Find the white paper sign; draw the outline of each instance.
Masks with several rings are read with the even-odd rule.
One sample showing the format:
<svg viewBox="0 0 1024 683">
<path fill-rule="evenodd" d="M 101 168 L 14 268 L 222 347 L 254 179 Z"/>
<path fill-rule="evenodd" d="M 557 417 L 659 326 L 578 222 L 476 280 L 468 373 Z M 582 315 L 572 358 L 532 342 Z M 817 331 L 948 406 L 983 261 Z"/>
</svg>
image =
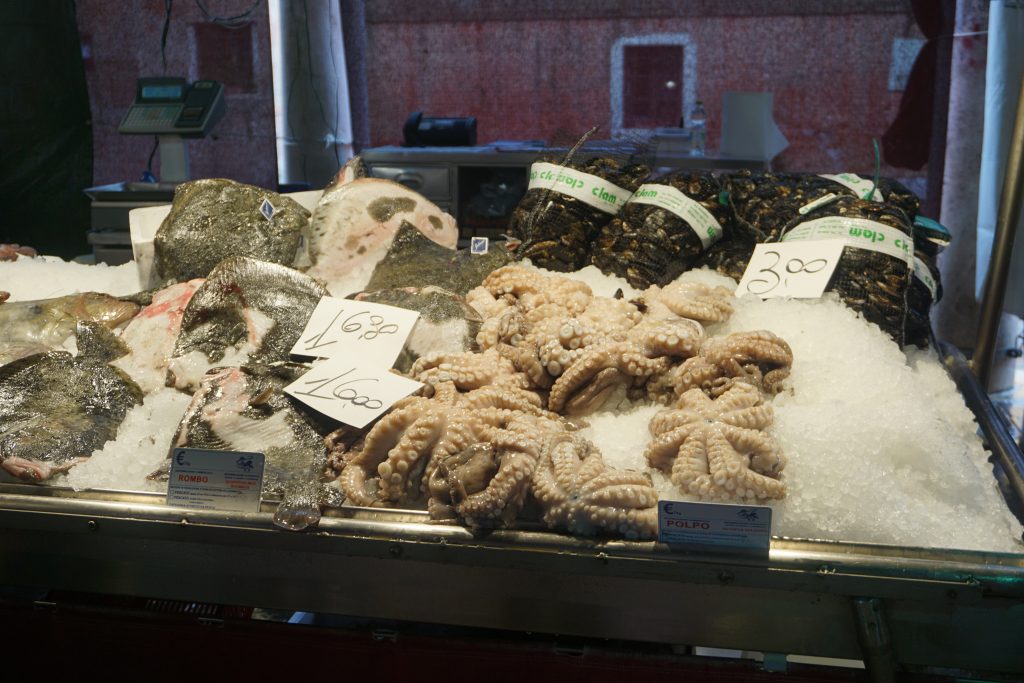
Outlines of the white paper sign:
<svg viewBox="0 0 1024 683">
<path fill-rule="evenodd" d="M 562 166 L 545 162 L 538 162 L 531 165 L 528 189 L 540 188 L 553 190 L 572 197 L 600 210 L 612 214 L 617 214 L 633 193 L 597 176 Z"/>
<path fill-rule="evenodd" d="M 335 419 L 360 429 L 391 407 L 393 403 L 424 386 L 419 382 L 395 374 L 382 367 L 366 366 L 349 358 L 336 357 L 323 362 L 286 387 L 284 391 L 305 404 Z"/>
<path fill-rule="evenodd" d="M 845 244 L 843 240 L 836 239 L 807 242 L 757 244 L 752 256 L 735 292 L 736 297 L 751 294 L 764 298 L 781 297 L 804 298 L 819 298 L 823 294 L 838 263 Z"/>
<path fill-rule="evenodd" d="M 363 367 L 391 368 L 400 353 L 419 316 L 418 312 L 383 304 L 330 297 L 323 297 L 318 304 L 298 340 L 291 350 L 291 354 L 328 358 L 345 357 Z"/>
<path fill-rule="evenodd" d="M 173 448 L 167 496 L 167 505 L 196 509 L 247 512 L 259 512 L 265 456 L 259 453 L 181 448 Z"/>
<path fill-rule="evenodd" d="M 658 501 L 659 525 L 658 540 L 678 548 L 685 549 L 751 553 L 767 555 L 770 548 L 772 509 L 766 506 L 670 501 Z"/>
</svg>

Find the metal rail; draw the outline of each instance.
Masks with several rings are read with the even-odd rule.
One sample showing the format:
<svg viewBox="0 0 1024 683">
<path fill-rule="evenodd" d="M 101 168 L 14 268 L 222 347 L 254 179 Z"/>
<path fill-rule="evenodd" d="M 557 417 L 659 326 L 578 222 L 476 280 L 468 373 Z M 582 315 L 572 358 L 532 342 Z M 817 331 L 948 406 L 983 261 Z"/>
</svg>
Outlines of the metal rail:
<svg viewBox="0 0 1024 683">
<path fill-rule="evenodd" d="M 1021 213 L 1021 206 L 1024 199 L 1024 77 L 1019 86 L 1016 115 L 1009 152 L 1007 157 L 993 246 L 983 294 L 981 316 L 971 367 L 980 380 L 983 388 L 988 388 L 993 355 L 1002 313 L 1012 256 L 1015 236 Z"/>
</svg>

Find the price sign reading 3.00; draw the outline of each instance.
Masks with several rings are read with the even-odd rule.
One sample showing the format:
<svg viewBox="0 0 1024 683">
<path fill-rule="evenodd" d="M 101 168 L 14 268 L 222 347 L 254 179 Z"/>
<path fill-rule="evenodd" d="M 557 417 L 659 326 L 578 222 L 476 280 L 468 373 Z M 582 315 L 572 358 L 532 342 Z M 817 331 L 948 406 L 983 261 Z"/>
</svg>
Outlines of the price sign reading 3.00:
<svg viewBox="0 0 1024 683">
<path fill-rule="evenodd" d="M 420 388 L 423 384 L 395 374 L 383 368 L 367 369 L 343 358 L 333 358 L 319 364 L 284 389 L 287 393 L 313 408 L 333 418 L 360 429 L 388 409 L 395 402 Z"/>
<path fill-rule="evenodd" d="M 756 245 L 754 252 L 736 290 L 736 296 L 751 294 L 764 298 L 778 297 L 811 298 L 821 297 L 837 265 L 845 244 L 842 240 L 818 240 L 805 242 L 761 244 Z"/>
<path fill-rule="evenodd" d="M 292 354 L 329 358 L 354 355 L 358 357 L 362 366 L 391 367 L 401 350 L 418 317 L 418 312 L 381 304 L 328 297 L 324 297 L 318 304 L 298 340 L 291 350 Z"/>
</svg>

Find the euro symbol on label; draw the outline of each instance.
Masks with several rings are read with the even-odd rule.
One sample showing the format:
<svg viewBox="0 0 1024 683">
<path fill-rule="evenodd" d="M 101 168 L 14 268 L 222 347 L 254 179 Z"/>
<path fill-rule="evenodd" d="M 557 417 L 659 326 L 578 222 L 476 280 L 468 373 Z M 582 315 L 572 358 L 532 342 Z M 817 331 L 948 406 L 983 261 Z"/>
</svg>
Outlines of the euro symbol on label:
<svg viewBox="0 0 1024 683">
<path fill-rule="evenodd" d="M 669 502 L 664 504 L 663 509 L 666 514 L 671 514 L 672 512 L 673 507 L 673 503 Z"/>
<path fill-rule="evenodd" d="M 176 461 L 179 466 L 190 466 L 190 463 L 185 460 L 185 451 L 179 451 L 176 456 Z"/>
</svg>

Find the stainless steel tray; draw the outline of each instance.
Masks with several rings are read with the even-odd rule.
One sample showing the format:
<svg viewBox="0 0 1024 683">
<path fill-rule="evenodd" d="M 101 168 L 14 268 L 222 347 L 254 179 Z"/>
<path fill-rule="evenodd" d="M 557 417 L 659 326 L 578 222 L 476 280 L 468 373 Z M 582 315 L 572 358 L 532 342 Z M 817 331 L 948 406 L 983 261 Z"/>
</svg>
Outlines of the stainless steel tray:
<svg viewBox="0 0 1024 683">
<path fill-rule="evenodd" d="M 432 524 L 422 513 L 351 508 L 329 511 L 313 533 L 289 533 L 272 527 L 270 506 L 255 514 L 198 512 L 166 507 L 158 494 L 71 491 L 12 484 L 0 486 L 0 584 L 332 613 L 382 618 L 865 660 L 877 678 L 895 665 L 951 667 L 964 670 L 1024 673 L 1024 554 L 984 553 L 774 538 L 768 559 L 674 553 L 659 544 L 576 538 L 529 528 L 475 535 L 462 527 Z M 948 349 L 947 364 L 1014 489 L 1024 491 L 1020 454 L 959 355 Z"/>
</svg>

